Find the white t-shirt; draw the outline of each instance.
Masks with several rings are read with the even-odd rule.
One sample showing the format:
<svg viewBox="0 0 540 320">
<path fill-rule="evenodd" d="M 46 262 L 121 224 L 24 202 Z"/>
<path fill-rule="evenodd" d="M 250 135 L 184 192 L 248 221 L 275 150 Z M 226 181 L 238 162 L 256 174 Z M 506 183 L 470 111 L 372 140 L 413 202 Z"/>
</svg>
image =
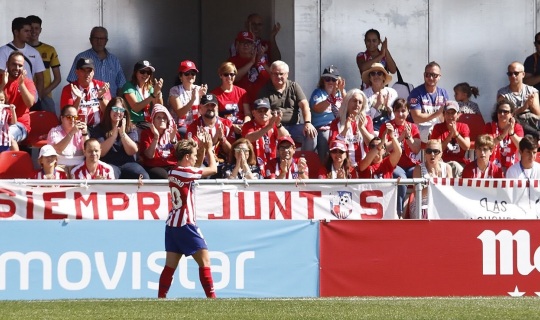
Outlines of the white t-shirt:
<svg viewBox="0 0 540 320">
<path fill-rule="evenodd" d="M 529 169 L 526 169 L 522 168 L 521 163 L 519 162 L 509 167 L 506 173 L 506 178 L 515 179 L 540 179 L 540 163 L 534 162 L 533 163 L 533 167 Z"/>
<path fill-rule="evenodd" d="M 198 108 L 200 103 L 200 99 L 199 94 L 200 86 L 194 85 L 196 97 L 192 106 L 191 110 L 189 110 L 187 114 L 180 119 L 178 119 L 178 125 L 181 126 L 186 126 L 186 127 L 194 121 L 199 117 Z M 172 87 L 169 92 L 169 97 L 178 97 L 182 103 L 182 105 L 188 104 L 192 97 L 192 90 L 185 90 L 183 84 L 179 84 L 179 85 Z"/>
<path fill-rule="evenodd" d="M 27 77 L 34 78 L 35 74 L 41 72 L 45 72 L 45 67 L 42 59 L 39 52 L 34 48 L 29 45 L 25 44 L 24 48 L 17 48 L 17 50 L 22 52 L 27 59 L 33 64 L 31 69 L 29 63 L 25 60 L 24 66 L 27 72 Z M 5 46 L 0 47 L 0 70 L 5 70 L 7 61 L 10 55 L 14 50 L 7 45 L 3 45 Z M 15 47 L 15 46 L 11 41 L 9 44 Z"/>
<path fill-rule="evenodd" d="M 366 112 L 367 116 L 368 115 L 373 119 L 382 113 L 374 107 L 377 101 L 377 97 L 374 92 L 371 86 L 363 91 L 368 99 L 368 104 L 369 108 Z M 388 87 L 384 87 L 386 88 L 381 89 L 380 93 L 384 95 L 388 95 L 388 106 L 392 109 L 393 104 L 398 97 L 397 91 L 395 89 Z M 393 111 L 390 116 L 390 120 L 393 120 L 395 117 Z"/>
</svg>

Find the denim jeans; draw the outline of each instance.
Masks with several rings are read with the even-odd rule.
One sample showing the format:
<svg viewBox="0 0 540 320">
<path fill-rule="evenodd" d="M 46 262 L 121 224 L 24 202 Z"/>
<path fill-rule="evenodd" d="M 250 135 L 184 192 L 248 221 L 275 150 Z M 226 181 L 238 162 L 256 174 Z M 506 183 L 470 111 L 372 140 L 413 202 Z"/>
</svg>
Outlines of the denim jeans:
<svg viewBox="0 0 540 320">
<path fill-rule="evenodd" d="M 27 137 L 28 133 L 25 127 L 19 122 L 15 124 L 10 126 L 9 129 L 9 133 L 14 139 L 17 142 L 23 141 Z"/>
<path fill-rule="evenodd" d="M 145 169 L 137 162 L 128 162 L 119 166 L 111 165 L 114 171 L 115 177 L 117 179 L 138 179 L 139 175 L 143 175 L 143 179 L 150 179 L 149 175 Z"/>
<path fill-rule="evenodd" d="M 329 148 L 329 142 L 330 130 L 323 130 L 317 129 L 318 135 L 317 134 L 317 139 L 316 150 L 319 156 L 320 161 L 322 165 L 325 165 L 327 159 L 329 155 L 328 156 Z"/>
<path fill-rule="evenodd" d="M 302 144 L 302 150 L 307 151 L 314 151 L 317 147 L 317 137 L 313 138 L 304 135 L 303 128 L 304 130 L 304 124 L 297 124 L 295 125 L 284 125 L 295 142 L 303 143 Z"/>
<path fill-rule="evenodd" d="M 401 217 L 403 212 L 403 206 L 405 199 L 407 191 L 407 185 L 403 185 L 399 184 L 397 188 L 398 189 L 397 198 L 397 212 L 399 217 Z M 393 178 L 397 179 L 398 178 L 404 179 L 408 178 L 412 178 L 414 169 L 414 166 L 405 170 L 399 166 L 396 166 L 396 167 L 393 172 Z"/>
</svg>

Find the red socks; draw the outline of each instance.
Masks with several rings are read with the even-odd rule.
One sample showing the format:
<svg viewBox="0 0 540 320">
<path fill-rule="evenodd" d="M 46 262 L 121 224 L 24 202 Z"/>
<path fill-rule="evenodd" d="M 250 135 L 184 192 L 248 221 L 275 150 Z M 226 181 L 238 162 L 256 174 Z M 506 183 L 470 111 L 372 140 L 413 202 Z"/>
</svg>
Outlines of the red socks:
<svg viewBox="0 0 540 320">
<path fill-rule="evenodd" d="M 214 290 L 213 281 L 210 267 L 199 267 L 199 275 L 200 281 L 205 292 L 207 298 L 216 298 Z M 160 276 L 158 294 L 158 298 L 165 298 L 169 290 L 170 286 L 172 282 L 175 269 L 165 266 Z"/>
<path fill-rule="evenodd" d="M 199 270 L 199 275 L 200 281 L 205 292 L 207 298 L 216 298 L 216 296 L 214 290 L 213 281 L 210 267 L 200 267 Z M 160 289 L 161 287 L 161 280 L 160 282 Z"/>
<path fill-rule="evenodd" d="M 166 296 L 169 290 L 173 277 L 175 271 L 176 270 L 170 267 L 166 266 L 165 266 L 160 276 L 159 283 L 158 298 L 166 298 Z"/>
</svg>

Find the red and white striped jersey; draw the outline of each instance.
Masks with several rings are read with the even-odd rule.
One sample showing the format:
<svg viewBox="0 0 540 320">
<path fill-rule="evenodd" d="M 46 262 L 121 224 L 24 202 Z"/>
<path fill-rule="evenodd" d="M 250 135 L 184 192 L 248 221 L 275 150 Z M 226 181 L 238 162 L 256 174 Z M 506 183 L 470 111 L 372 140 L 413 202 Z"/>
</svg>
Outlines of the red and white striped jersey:
<svg viewBox="0 0 540 320">
<path fill-rule="evenodd" d="M 181 167 L 179 166 L 169 171 L 169 185 L 171 193 L 172 207 L 166 222 L 167 225 L 173 227 L 181 227 L 189 223 L 192 224 L 196 224 L 196 219 L 193 200 L 193 181 L 202 178 L 202 169 L 193 167 Z"/>
<path fill-rule="evenodd" d="M 0 105 L 0 146 L 11 146 L 11 141 L 9 135 L 9 129 L 11 116 L 11 112 L 9 108 L 9 106 L 3 105 L 5 106 Z"/>
<path fill-rule="evenodd" d="M 51 178 L 54 180 L 67 179 L 67 175 L 66 172 L 57 170 L 55 168 L 54 173 L 54 178 Z M 46 177 L 42 169 L 38 171 L 37 170 L 33 178 L 34 179 L 50 179 Z"/>
<path fill-rule="evenodd" d="M 89 172 L 85 161 L 74 167 L 71 171 L 71 175 L 73 179 L 89 180 L 94 179 L 105 179 L 110 180 L 115 179 L 113 168 L 108 164 L 98 160 L 98 165 L 96 170 L 93 175 Z"/>
</svg>

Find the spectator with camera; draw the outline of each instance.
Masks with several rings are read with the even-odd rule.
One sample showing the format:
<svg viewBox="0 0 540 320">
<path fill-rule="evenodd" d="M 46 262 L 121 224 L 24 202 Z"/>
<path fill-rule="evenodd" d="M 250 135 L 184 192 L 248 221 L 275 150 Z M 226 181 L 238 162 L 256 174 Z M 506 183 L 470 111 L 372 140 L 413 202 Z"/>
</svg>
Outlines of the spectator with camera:
<svg viewBox="0 0 540 320">
<path fill-rule="evenodd" d="M 84 157 L 83 153 L 84 147 L 84 143 L 89 137 L 86 122 L 81 120 L 78 115 L 77 108 L 71 105 L 66 105 L 61 111 L 61 117 L 60 115 L 61 124 L 51 129 L 48 134 L 47 143 L 53 146 L 58 155 L 58 165 L 63 167 L 68 174 L 72 167 L 77 165 L 83 161 Z"/>
</svg>

